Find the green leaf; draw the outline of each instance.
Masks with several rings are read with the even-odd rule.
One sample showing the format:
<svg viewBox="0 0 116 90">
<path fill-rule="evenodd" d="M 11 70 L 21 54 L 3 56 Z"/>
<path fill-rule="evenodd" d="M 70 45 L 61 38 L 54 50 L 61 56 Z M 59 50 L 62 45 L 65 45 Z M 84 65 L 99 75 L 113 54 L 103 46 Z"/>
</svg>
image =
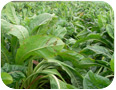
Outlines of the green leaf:
<svg viewBox="0 0 116 90">
<path fill-rule="evenodd" d="M 11 75 L 5 72 L 2 72 L 1 75 L 2 81 L 5 82 L 3 83 L 7 85 L 12 83 L 13 81 L 13 79 Z"/>
<path fill-rule="evenodd" d="M 76 42 L 76 40 L 72 38 L 68 39 L 67 38 L 66 44 L 71 45 L 75 44 Z"/>
<path fill-rule="evenodd" d="M 6 63 L 2 68 L 1 72 L 2 70 L 2 72 L 6 72 L 10 74 L 12 76 L 13 80 L 13 82 L 19 81 L 21 79 L 25 77 L 25 74 L 24 73 L 26 69 L 24 66 L 18 65 L 11 65 Z"/>
<path fill-rule="evenodd" d="M 110 67 L 110 65 L 108 61 L 102 60 L 95 60 L 95 63 L 98 65 L 108 68 L 110 70 L 111 70 Z"/>
<path fill-rule="evenodd" d="M 110 37 L 114 39 L 114 32 L 113 25 L 108 24 L 106 27 L 106 30 Z"/>
<path fill-rule="evenodd" d="M 1 19 L 1 28 L 2 34 L 5 34 L 9 32 L 13 26 L 14 25 L 10 23 L 3 19 Z"/>
<path fill-rule="evenodd" d="M 81 60 L 78 65 L 79 68 L 84 68 L 82 69 L 87 68 L 94 66 L 99 66 L 109 68 L 107 69 L 111 70 L 110 67 L 109 62 L 101 60 L 96 60 L 89 58 L 85 58 Z"/>
<path fill-rule="evenodd" d="M 42 14 L 41 14 L 35 17 L 30 21 L 29 26 L 32 32 L 30 33 L 33 33 L 38 30 L 38 27 L 44 24 L 46 24 L 48 23 L 46 22 L 50 22 L 53 18 L 56 18 L 54 14 L 44 13 Z M 44 25 L 44 29 L 45 29 L 45 25 Z M 43 30 L 43 29 L 42 28 L 42 30 Z M 45 31 L 44 30 L 44 32 L 45 32 Z"/>
<path fill-rule="evenodd" d="M 15 58 L 17 50 L 17 49 L 19 46 L 19 41 L 17 37 L 13 36 L 12 35 L 10 46 L 11 44 L 11 50 L 13 58 Z"/>
<path fill-rule="evenodd" d="M 24 82 L 26 85 L 27 83 L 27 81 L 30 80 L 32 81 L 36 79 L 39 75 L 44 77 L 45 75 L 45 78 L 47 74 L 47 76 L 50 75 L 55 75 L 59 77 L 59 78 L 65 82 L 65 81 L 59 72 L 55 69 L 47 69 L 47 67 L 45 68 L 44 66 L 46 66 L 46 63 L 42 63 L 42 66 L 41 67 L 37 67 L 39 66 L 39 63 L 36 67 L 36 71 L 35 69 L 34 72 L 33 72 L 28 76 Z M 40 68 L 44 67 L 44 70 L 40 69 Z M 42 77 L 41 79 L 43 80 Z M 48 64 L 48 63 L 47 62 L 47 64 Z"/>
<path fill-rule="evenodd" d="M 100 28 L 104 27 L 107 21 L 106 18 L 106 16 L 101 14 L 102 15 L 98 15 L 98 25 Z"/>
<path fill-rule="evenodd" d="M 58 60 L 52 59 L 47 59 L 49 60 L 44 60 L 39 64 L 38 65 L 35 69 L 34 71 L 43 72 L 41 71 L 42 67 L 44 70 L 47 66 L 48 65 L 49 67 L 49 64 L 53 66 L 54 65 L 59 66 L 70 76 L 71 82 L 75 87 L 83 88 L 82 87 L 82 83 L 83 77 L 79 74 L 81 73 L 79 73 L 72 67 L 71 66 L 64 63 Z M 45 65 L 45 63 L 46 63 L 46 64 Z M 51 74 L 52 74 L 52 73 L 51 72 Z"/>
<path fill-rule="evenodd" d="M 67 89 L 76 89 L 78 88 L 70 84 L 68 84 L 66 85 Z"/>
<path fill-rule="evenodd" d="M 88 68 L 92 66 L 96 66 L 95 60 L 90 58 L 85 58 L 81 59 L 81 60 L 78 65 L 78 67 L 84 69 L 84 68 Z"/>
<path fill-rule="evenodd" d="M 28 30 L 24 27 L 20 25 L 15 25 L 11 24 L 5 20 L 2 19 L 1 21 L 1 25 L 2 33 L 4 34 L 8 34 L 9 36 L 9 34 L 14 36 L 18 38 L 20 43 L 21 45 L 22 43 L 22 42 L 25 38 L 29 37 L 29 35 Z"/>
<path fill-rule="evenodd" d="M 107 78 L 94 73 L 91 71 L 89 71 L 84 78 L 83 83 L 84 89 L 101 89 L 106 87 L 110 84 L 110 80 Z"/>
<path fill-rule="evenodd" d="M 76 37 L 79 38 L 84 36 L 88 34 L 89 32 L 87 30 L 83 30 L 79 32 Z"/>
<path fill-rule="evenodd" d="M 81 87 L 82 89 L 82 81 L 83 77 L 79 74 L 81 73 L 79 73 L 73 68 L 71 66 L 64 63 L 58 60 L 52 59 L 47 59 L 49 60 L 44 60 L 37 65 L 34 70 L 34 71 L 38 72 L 37 71 L 41 73 L 43 72 L 42 69 L 44 69 L 50 66 L 54 66 L 54 65 L 59 66 L 69 75 L 72 83 L 75 87 Z M 51 74 L 53 73 L 48 73 Z M 60 77 L 58 74 L 57 75 Z M 61 79 L 64 81 L 62 78 Z M 55 67 L 51 67 L 53 68 Z M 53 74 L 55 74 L 54 72 Z M 47 71 L 47 70 L 46 69 L 46 71 Z"/>
<path fill-rule="evenodd" d="M 82 83 L 83 77 L 79 74 L 81 73 L 79 73 L 72 67 L 60 61 L 53 59 L 48 59 L 47 61 L 50 63 L 55 63 L 59 65 L 61 67 L 62 67 L 63 70 L 67 72 L 66 73 L 70 76 L 71 80 L 71 82 L 75 87 L 82 88 Z"/>
<path fill-rule="evenodd" d="M 67 31 L 65 27 L 58 26 L 57 29 L 51 31 L 50 34 L 51 34 L 60 38 L 63 38 L 64 36 L 67 32 Z"/>
<path fill-rule="evenodd" d="M 28 36 L 29 38 L 29 35 L 28 30 L 24 27 L 20 25 L 14 25 L 8 33 L 9 34 L 10 34 L 17 37 L 19 40 L 20 44 L 22 44 L 23 40 L 27 38 Z"/>
<path fill-rule="evenodd" d="M 102 46 L 95 45 L 93 46 L 88 46 L 84 49 L 80 52 L 82 52 L 87 49 L 94 51 L 96 54 L 103 54 L 103 55 L 108 57 L 111 58 L 111 55 L 108 49 Z"/>
<path fill-rule="evenodd" d="M 113 54 L 111 61 L 110 62 L 110 66 L 113 72 L 114 70 L 114 56 Z"/>
<path fill-rule="evenodd" d="M 106 44 L 104 45 L 109 45 L 109 42 L 104 39 L 99 35 L 101 34 L 89 34 L 88 36 L 80 39 L 76 41 L 76 43 L 72 46 L 74 47 L 78 47 L 80 43 L 82 43 L 89 40 L 94 40 L 101 41 L 99 42 Z"/>
<path fill-rule="evenodd" d="M 39 26 L 38 27 L 37 33 L 34 33 L 40 35 L 49 34 L 50 30 L 55 30 L 57 19 L 57 17 L 55 16 L 51 18 L 53 19 L 51 20 L 50 20 L 43 24 Z"/>
<path fill-rule="evenodd" d="M 51 89 L 77 89 L 75 87 L 62 81 L 58 79 L 55 75 L 51 74 L 50 76 L 49 74 L 50 82 Z"/>
<path fill-rule="evenodd" d="M 80 60 L 84 58 L 84 56 L 73 51 L 69 50 L 65 50 L 61 52 L 60 52 L 57 58 L 59 59 L 57 60 L 61 60 L 63 62 L 70 62 L 68 63 L 73 64 L 74 67 L 78 67 L 78 64 Z"/>
<path fill-rule="evenodd" d="M 6 6 L 6 14 L 9 20 L 14 24 L 20 24 L 20 21 L 16 14 L 15 9 L 13 6 L 13 3 L 8 3 Z"/>
<path fill-rule="evenodd" d="M 16 62 L 17 64 L 21 64 L 30 56 L 34 55 L 38 55 L 40 57 L 49 58 L 54 56 L 58 54 L 57 53 L 61 51 L 64 46 L 64 43 L 58 38 L 52 36 L 48 36 L 44 35 L 46 36 L 36 35 L 31 37 L 30 37 L 24 40 L 23 45 L 19 46 L 21 47 L 17 50 L 16 58 Z"/>
<path fill-rule="evenodd" d="M 57 75 L 58 76 L 64 81 L 65 81 L 59 72 L 55 69 L 46 69 L 42 71 L 39 73 L 51 74 Z"/>
<path fill-rule="evenodd" d="M 6 62 L 8 63 L 12 62 L 13 57 L 12 56 L 10 52 L 5 48 L 3 44 L 1 44 L 1 62 L 3 66 Z"/>
</svg>

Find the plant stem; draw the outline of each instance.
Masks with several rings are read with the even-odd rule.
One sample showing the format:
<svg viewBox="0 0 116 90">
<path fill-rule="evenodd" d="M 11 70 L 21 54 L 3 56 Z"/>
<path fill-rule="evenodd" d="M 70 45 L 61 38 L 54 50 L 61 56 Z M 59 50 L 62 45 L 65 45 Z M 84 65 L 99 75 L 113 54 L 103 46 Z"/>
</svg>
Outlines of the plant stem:
<svg viewBox="0 0 116 90">
<path fill-rule="evenodd" d="M 97 74 L 99 74 L 101 71 L 103 67 L 102 67 L 98 70 Z"/>
<path fill-rule="evenodd" d="M 106 78 L 113 77 L 115 76 L 113 75 L 110 75 L 106 76 Z"/>
</svg>

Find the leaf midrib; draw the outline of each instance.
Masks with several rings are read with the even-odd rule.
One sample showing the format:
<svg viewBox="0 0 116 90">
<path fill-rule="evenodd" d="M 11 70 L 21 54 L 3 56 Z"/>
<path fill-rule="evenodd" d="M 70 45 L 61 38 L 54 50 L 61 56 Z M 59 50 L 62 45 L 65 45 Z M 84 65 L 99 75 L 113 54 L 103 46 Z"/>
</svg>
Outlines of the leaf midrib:
<svg viewBox="0 0 116 90">
<path fill-rule="evenodd" d="M 51 46 L 47 46 L 34 49 L 29 51 L 21 57 L 18 61 L 22 61 L 20 60 L 23 59 L 24 56 L 31 52 L 41 49 L 48 47 L 51 47 L 55 45 L 49 45 Z M 56 46 L 60 46 L 60 44 L 58 45 Z M 61 47 L 63 45 L 65 44 L 62 44 Z M 17 61 L 17 60 L 16 59 L 16 61 Z"/>
<path fill-rule="evenodd" d="M 51 75 L 55 80 L 58 86 L 58 89 L 60 89 L 60 84 L 57 78 L 53 75 Z"/>
</svg>

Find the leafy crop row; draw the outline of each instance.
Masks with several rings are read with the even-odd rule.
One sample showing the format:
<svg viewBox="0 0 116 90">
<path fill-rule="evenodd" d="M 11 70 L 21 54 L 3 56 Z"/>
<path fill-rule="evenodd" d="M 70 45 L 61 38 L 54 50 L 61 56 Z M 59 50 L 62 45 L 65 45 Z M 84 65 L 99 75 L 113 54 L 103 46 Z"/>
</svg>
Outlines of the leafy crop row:
<svg viewBox="0 0 116 90">
<path fill-rule="evenodd" d="M 111 84 L 114 76 L 114 16 L 112 8 L 106 3 L 102 2 L 84 2 L 76 1 L 70 2 L 58 1 L 56 2 L 11 2 L 4 6 L 2 11 L 1 20 L 1 77 L 4 83 L 11 88 L 22 89 L 64 89 L 97 89 L 104 88 Z"/>
</svg>

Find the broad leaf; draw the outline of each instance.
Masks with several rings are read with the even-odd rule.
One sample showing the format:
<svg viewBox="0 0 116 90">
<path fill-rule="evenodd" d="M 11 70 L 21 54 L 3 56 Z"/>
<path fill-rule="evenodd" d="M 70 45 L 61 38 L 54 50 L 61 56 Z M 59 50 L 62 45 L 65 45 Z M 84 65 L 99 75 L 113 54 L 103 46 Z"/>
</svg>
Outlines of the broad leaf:
<svg viewBox="0 0 116 90">
<path fill-rule="evenodd" d="M 26 68 L 24 66 L 16 65 L 11 65 L 6 63 L 2 68 L 1 72 L 2 70 L 2 72 L 6 72 L 10 74 L 13 78 L 13 82 L 16 82 L 25 77 L 25 74 L 24 73 Z"/>
<path fill-rule="evenodd" d="M 110 80 L 108 78 L 100 76 L 101 75 L 95 74 L 91 71 L 89 71 L 84 78 L 83 82 L 84 88 L 85 89 L 101 89 L 106 87 L 110 84 Z"/>
<path fill-rule="evenodd" d="M 20 25 L 14 25 L 8 33 L 9 34 L 10 34 L 17 37 L 19 40 L 20 44 L 22 44 L 23 40 L 27 38 L 28 36 L 29 38 L 29 34 L 26 28 Z"/>
<path fill-rule="evenodd" d="M 58 26 L 57 29 L 51 31 L 50 34 L 51 34 L 60 38 L 63 38 L 64 36 L 67 32 L 67 31 L 65 27 Z"/>
<path fill-rule="evenodd" d="M 84 58 L 84 56 L 73 51 L 69 50 L 65 50 L 61 52 L 60 52 L 58 56 L 57 55 L 58 60 L 62 60 L 60 61 L 67 63 L 69 62 L 69 65 L 73 65 L 74 67 L 78 67 L 79 61 Z"/>
<path fill-rule="evenodd" d="M 114 39 L 114 32 L 113 25 L 108 24 L 106 27 L 106 30 L 110 37 Z"/>
<path fill-rule="evenodd" d="M 108 57 L 111 58 L 111 55 L 108 49 L 102 46 L 95 45 L 93 46 L 88 46 L 84 49 L 80 52 L 82 52 L 87 49 L 94 51 L 96 54 L 103 54 L 103 55 Z"/>
<path fill-rule="evenodd" d="M 15 10 L 14 6 L 13 8 L 13 3 L 8 3 L 6 6 L 6 14 L 9 20 L 14 24 L 20 24 L 20 20 L 17 16 Z"/>
<path fill-rule="evenodd" d="M 2 28 L 2 33 L 5 34 L 9 34 L 14 36 L 18 38 L 20 43 L 21 45 L 22 43 L 22 42 L 25 38 L 29 37 L 29 35 L 28 30 L 24 27 L 20 25 L 15 25 L 11 24 L 5 20 L 2 19 L 1 30 Z"/>
<path fill-rule="evenodd" d="M 84 69 L 84 68 L 88 68 L 94 66 L 96 66 L 95 60 L 90 58 L 85 58 L 81 59 L 81 60 L 78 65 L 78 67 Z"/>
<path fill-rule="evenodd" d="M 18 50 L 16 56 L 16 62 L 17 64 L 21 64 L 30 56 L 34 55 L 38 55 L 40 57 L 49 58 L 54 56 L 57 55 L 58 52 L 61 51 L 64 46 L 64 43 L 58 38 L 52 36 L 48 36 L 44 35 L 46 36 L 36 35 L 31 37 L 30 37 L 24 40 L 23 45 L 21 45 L 21 46 Z"/>
<path fill-rule="evenodd" d="M 85 35 L 89 33 L 87 30 L 82 30 L 84 31 L 80 31 L 77 35 L 78 38 L 84 37 Z"/>
<path fill-rule="evenodd" d="M 5 72 L 2 72 L 1 75 L 2 81 L 5 82 L 3 83 L 7 85 L 12 83 L 13 81 L 13 79 L 11 75 Z"/>
<path fill-rule="evenodd" d="M 104 45 L 109 45 L 109 42 L 101 37 L 100 34 L 89 34 L 88 36 L 80 39 L 76 41 L 76 42 L 73 47 L 78 47 L 80 43 L 82 43 L 89 40 L 93 40 L 100 41 L 100 42 L 106 44 Z"/>
<path fill-rule="evenodd" d="M 47 24 L 47 23 L 49 24 L 48 22 L 52 21 L 53 18 L 56 18 L 54 14 L 45 13 L 41 14 L 35 17 L 30 21 L 29 25 L 30 29 L 32 32 L 31 33 L 37 32 L 39 26 L 43 25 L 43 24 Z M 46 30 L 44 31 L 42 28 L 43 32 L 41 31 L 43 33 L 43 32 L 46 32 Z M 44 25 L 44 29 L 46 28 L 45 25 Z M 48 27 L 47 27 L 48 28 Z M 40 32 L 40 31 L 39 32 Z M 41 34 L 41 33 L 40 34 Z"/>
<path fill-rule="evenodd" d="M 75 44 L 76 42 L 76 40 L 72 38 L 68 39 L 67 38 L 66 44 L 71 45 Z"/>
<path fill-rule="evenodd" d="M 5 34 L 9 32 L 13 26 L 13 24 L 12 24 L 7 21 L 3 19 L 1 19 L 1 28 L 2 34 Z"/>
<path fill-rule="evenodd" d="M 106 61 L 100 60 L 96 60 L 89 58 L 85 58 L 81 60 L 78 65 L 79 68 L 84 68 L 82 69 L 87 68 L 94 66 L 99 66 L 109 68 L 107 69 L 111 70 L 110 67 L 109 63 Z"/>
<path fill-rule="evenodd" d="M 101 14 L 97 16 L 98 18 L 98 26 L 101 28 L 105 26 L 106 22 L 107 22 L 106 17 L 107 16 Z"/>
</svg>

